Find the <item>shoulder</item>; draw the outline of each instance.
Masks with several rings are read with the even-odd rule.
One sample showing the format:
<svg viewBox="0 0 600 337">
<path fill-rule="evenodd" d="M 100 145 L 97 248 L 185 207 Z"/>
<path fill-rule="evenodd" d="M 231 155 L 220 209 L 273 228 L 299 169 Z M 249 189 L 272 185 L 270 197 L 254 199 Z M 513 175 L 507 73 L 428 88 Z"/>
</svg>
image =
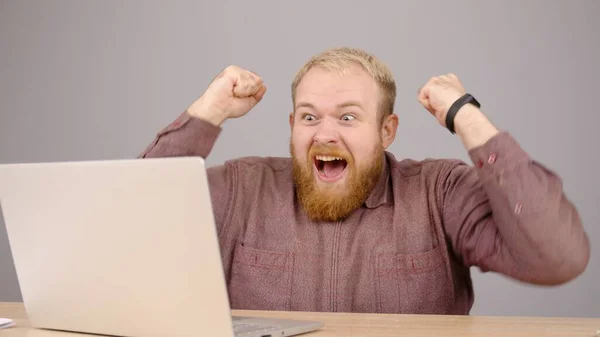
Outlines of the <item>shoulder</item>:
<svg viewBox="0 0 600 337">
<path fill-rule="evenodd" d="M 292 159 L 281 157 L 244 157 L 226 161 L 224 166 L 228 172 L 229 191 L 234 198 L 237 206 L 244 210 L 248 210 L 255 207 L 259 209 L 269 209 L 275 207 L 281 208 L 287 203 L 293 203 L 293 196 L 294 198 Z"/>
<path fill-rule="evenodd" d="M 413 193 L 412 198 L 417 198 L 420 196 L 424 198 L 433 198 L 438 201 L 440 205 L 444 203 L 445 197 L 449 192 L 458 190 L 465 191 L 471 191 L 479 186 L 480 179 L 477 171 L 463 160 L 451 158 L 426 158 L 421 160 L 409 159 L 396 160 L 394 157 L 388 159 L 392 184 L 394 190 L 398 192 L 398 196 Z"/>
<path fill-rule="evenodd" d="M 247 156 L 249 157 L 244 157 L 228 160 L 225 164 L 231 167 L 234 167 L 238 170 L 248 171 L 255 172 L 273 172 L 273 173 L 285 171 L 291 169 L 292 165 L 291 158 L 281 157 L 269 157 L 251 156 Z"/>
<path fill-rule="evenodd" d="M 248 156 L 227 160 L 221 165 L 216 166 L 209 169 L 209 176 L 216 177 L 221 177 L 221 181 L 228 181 L 233 188 L 243 186 L 250 188 L 256 187 L 258 189 L 263 189 L 269 186 L 277 186 L 281 187 L 293 179 L 292 161 L 291 158 L 279 157 L 270 157 Z"/>
<path fill-rule="evenodd" d="M 391 173 L 394 175 L 399 175 L 406 178 L 417 177 L 438 177 L 455 170 L 467 170 L 471 167 L 464 161 L 459 159 L 449 158 L 426 158 L 421 160 L 417 160 L 409 158 L 398 160 L 390 153 L 386 153 L 387 160 L 390 166 Z"/>
</svg>

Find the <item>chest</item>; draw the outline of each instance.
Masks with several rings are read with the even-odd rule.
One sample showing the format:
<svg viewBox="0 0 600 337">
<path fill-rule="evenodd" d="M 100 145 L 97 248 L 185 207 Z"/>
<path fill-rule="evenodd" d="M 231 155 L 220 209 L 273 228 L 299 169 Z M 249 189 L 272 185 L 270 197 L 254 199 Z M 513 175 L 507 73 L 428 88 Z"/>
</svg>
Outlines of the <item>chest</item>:
<svg viewBox="0 0 600 337">
<path fill-rule="evenodd" d="M 419 313 L 442 313 L 446 311 L 451 300 L 451 288 L 450 275 L 438 217 L 427 203 L 401 206 L 387 204 L 373 209 L 363 208 L 358 210 L 342 223 L 314 223 L 305 218 L 298 206 L 286 208 L 283 201 L 270 200 L 271 206 L 275 211 L 255 215 L 251 209 L 235 221 L 241 230 L 228 249 L 231 256 L 227 277 L 232 307 L 243 309 L 323 311 Z"/>
</svg>

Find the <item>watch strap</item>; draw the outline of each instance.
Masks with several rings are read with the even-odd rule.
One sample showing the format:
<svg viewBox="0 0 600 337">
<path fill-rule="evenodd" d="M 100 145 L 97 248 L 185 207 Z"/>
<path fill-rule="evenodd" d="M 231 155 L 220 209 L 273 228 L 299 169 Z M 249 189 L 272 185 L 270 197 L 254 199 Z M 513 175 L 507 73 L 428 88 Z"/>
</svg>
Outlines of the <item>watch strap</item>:
<svg viewBox="0 0 600 337">
<path fill-rule="evenodd" d="M 451 106 L 446 116 L 446 126 L 451 133 L 455 134 L 454 124 L 454 120 L 457 113 L 464 105 L 469 104 L 474 104 L 478 109 L 482 105 L 470 94 L 466 93 L 454 102 Z"/>
</svg>

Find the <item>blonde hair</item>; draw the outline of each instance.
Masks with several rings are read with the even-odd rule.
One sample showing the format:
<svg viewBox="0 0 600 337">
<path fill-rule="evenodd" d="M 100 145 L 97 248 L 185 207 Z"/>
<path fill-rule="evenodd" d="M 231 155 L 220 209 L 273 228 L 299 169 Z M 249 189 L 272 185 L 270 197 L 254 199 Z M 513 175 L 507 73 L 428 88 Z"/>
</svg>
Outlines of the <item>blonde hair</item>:
<svg viewBox="0 0 600 337">
<path fill-rule="evenodd" d="M 346 47 L 339 47 L 326 50 L 312 57 L 297 73 L 292 83 L 292 99 L 294 106 L 296 101 L 296 90 L 298 85 L 307 72 L 314 67 L 318 67 L 342 73 L 348 70 L 351 65 L 357 65 L 362 67 L 375 81 L 380 89 L 381 99 L 378 109 L 380 117 L 380 121 L 383 121 L 385 117 L 393 113 L 394 104 L 396 96 L 396 85 L 392 74 L 388 67 L 380 60 L 373 55 L 361 49 Z"/>
</svg>

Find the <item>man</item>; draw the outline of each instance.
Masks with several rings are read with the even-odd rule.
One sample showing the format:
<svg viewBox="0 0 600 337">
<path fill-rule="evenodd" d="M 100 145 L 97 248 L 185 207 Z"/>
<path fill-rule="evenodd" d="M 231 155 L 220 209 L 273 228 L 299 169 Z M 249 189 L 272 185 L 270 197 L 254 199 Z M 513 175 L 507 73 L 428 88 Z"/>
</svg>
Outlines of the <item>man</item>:
<svg viewBox="0 0 600 337">
<path fill-rule="evenodd" d="M 298 73 L 292 85 L 293 111 L 289 117 L 291 131 L 290 158 L 245 158 L 233 160 L 208 170 L 212 199 L 231 304 L 236 309 L 402 313 L 468 314 L 474 301 L 469 269 L 473 265 L 484 271 L 494 271 L 524 282 L 541 285 L 558 285 L 572 280 L 584 271 L 589 260 L 590 246 L 575 208 L 565 197 L 558 177 L 528 156 L 508 133 L 499 131 L 480 110 L 476 101 L 465 100 L 465 89 L 453 74 L 431 78 L 419 91 L 418 100 L 443 126 L 455 131 L 475 164 L 473 168 L 458 160 L 398 160 L 386 150 L 395 137 L 399 118 L 392 112 L 397 88 L 388 67 L 371 55 L 359 49 L 335 48 L 314 56 Z M 267 89 L 258 75 L 232 65 L 214 79 L 206 91 L 176 121 L 161 131 L 140 157 L 208 156 L 226 119 L 245 116 L 263 97 Z"/>
</svg>

